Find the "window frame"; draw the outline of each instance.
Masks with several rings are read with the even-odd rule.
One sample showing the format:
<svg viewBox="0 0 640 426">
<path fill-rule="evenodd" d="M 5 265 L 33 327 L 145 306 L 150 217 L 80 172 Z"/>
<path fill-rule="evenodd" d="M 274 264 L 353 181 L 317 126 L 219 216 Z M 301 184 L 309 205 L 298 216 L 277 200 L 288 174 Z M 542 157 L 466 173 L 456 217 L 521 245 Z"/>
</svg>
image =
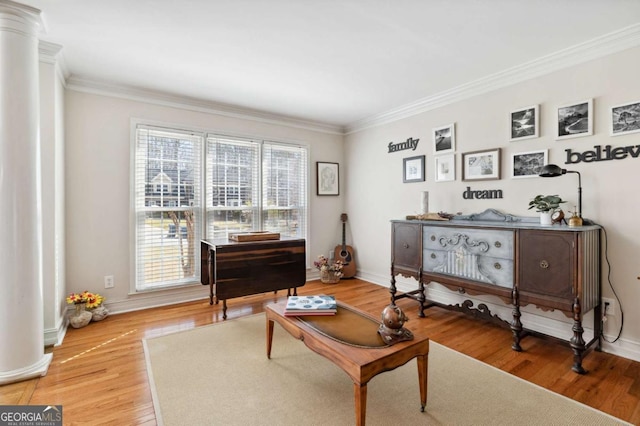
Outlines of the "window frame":
<svg viewBox="0 0 640 426">
<path fill-rule="evenodd" d="M 311 149 L 308 143 L 298 141 L 276 140 L 269 138 L 232 134 L 213 130 L 191 128 L 173 124 L 162 123 L 139 119 L 131 119 L 130 152 L 130 293 L 134 294 L 186 287 L 200 284 L 199 280 L 201 264 L 199 241 L 203 239 L 212 239 L 207 233 L 209 228 L 208 221 L 208 213 L 213 208 L 209 204 L 209 187 L 212 183 L 207 181 L 212 166 L 209 160 L 208 141 L 210 137 L 227 139 L 231 141 L 251 141 L 258 144 L 258 174 L 257 191 L 260 202 L 253 215 L 259 219 L 258 223 L 262 226 L 264 216 L 268 210 L 274 210 L 262 204 L 265 188 L 263 182 L 264 177 L 263 163 L 265 155 L 264 150 L 265 145 L 281 146 L 301 149 L 303 156 L 302 192 L 301 205 L 294 207 L 302 212 L 303 228 L 297 238 L 304 238 L 308 246 L 310 231 L 309 227 L 310 219 L 310 185 L 311 181 L 310 162 Z M 136 180 L 136 165 L 138 128 L 146 128 L 201 136 L 200 150 L 199 179 L 198 183 L 200 204 L 194 214 L 198 218 L 195 237 L 194 259 L 196 270 L 196 275 L 181 282 L 177 280 L 169 283 L 154 285 L 139 285 L 137 272 L 139 267 L 137 247 L 137 221 L 139 213 L 137 209 Z M 169 206 L 171 210 L 177 211 L 184 208 Z M 287 208 L 281 207 L 275 207 L 279 212 Z M 160 182 L 153 185 L 165 185 Z"/>
</svg>

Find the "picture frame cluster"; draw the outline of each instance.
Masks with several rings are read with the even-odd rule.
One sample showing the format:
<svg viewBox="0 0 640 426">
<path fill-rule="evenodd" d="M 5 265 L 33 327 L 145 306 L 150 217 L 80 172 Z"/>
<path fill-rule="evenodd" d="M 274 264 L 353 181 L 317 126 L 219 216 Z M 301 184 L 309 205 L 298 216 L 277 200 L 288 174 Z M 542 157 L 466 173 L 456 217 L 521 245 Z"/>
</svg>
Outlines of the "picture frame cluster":
<svg viewBox="0 0 640 426">
<path fill-rule="evenodd" d="M 594 99 L 590 98 L 575 102 L 556 106 L 554 138 L 557 142 L 594 135 Z M 456 181 L 456 122 L 432 128 L 433 152 L 433 173 L 434 183 Z M 478 151 L 461 153 L 461 181 L 501 180 L 502 148 L 496 148 Z M 509 142 L 514 143 L 541 137 L 540 126 L 540 104 L 534 104 L 509 111 Z M 617 136 L 640 132 L 640 101 L 636 101 L 610 107 L 610 136 Z M 549 148 L 511 153 L 511 177 L 515 179 L 538 177 L 540 169 L 549 162 Z M 403 159 L 403 183 L 424 182 L 426 178 L 426 155 L 410 156 Z"/>
</svg>

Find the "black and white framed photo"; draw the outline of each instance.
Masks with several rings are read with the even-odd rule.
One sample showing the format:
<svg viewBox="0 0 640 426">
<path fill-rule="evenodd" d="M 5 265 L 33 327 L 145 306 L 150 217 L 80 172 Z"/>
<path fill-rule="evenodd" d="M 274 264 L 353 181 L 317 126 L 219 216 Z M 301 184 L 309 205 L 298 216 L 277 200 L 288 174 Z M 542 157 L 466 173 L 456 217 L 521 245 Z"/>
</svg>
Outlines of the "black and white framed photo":
<svg viewBox="0 0 640 426">
<path fill-rule="evenodd" d="M 316 162 L 317 170 L 317 195 L 322 196 L 328 195 L 333 196 L 339 195 L 339 164 L 330 162 Z"/>
<path fill-rule="evenodd" d="M 403 159 L 403 183 L 416 182 L 421 182 L 425 181 L 425 155 L 410 157 Z"/>
<path fill-rule="evenodd" d="M 548 158 L 548 150 L 543 150 L 515 153 L 512 156 L 512 178 L 524 178 L 537 177 L 539 174 L 542 167 L 547 164 Z"/>
<path fill-rule="evenodd" d="M 627 103 L 629 104 L 613 106 L 611 109 L 611 135 L 615 136 L 640 132 L 640 102 Z"/>
<path fill-rule="evenodd" d="M 434 164 L 435 176 L 435 182 L 455 181 L 455 154 L 447 154 L 445 155 L 435 156 Z"/>
<path fill-rule="evenodd" d="M 501 148 L 491 150 L 479 151 L 462 154 L 462 174 L 463 172 L 462 180 L 466 181 L 475 180 L 473 181 L 486 180 L 495 180 L 500 179 L 500 156 Z"/>
<path fill-rule="evenodd" d="M 585 136 L 589 136 L 593 134 L 593 98 L 585 101 L 558 107 L 557 112 L 557 122 L 558 124 L 556 140 L 566 139 Z"/>
<path fill-rule="evenodd" d="M 510 141 L 516 141 L 539 137 L 539 106 L 537 105 L 532 106 L 513 111 L 510 114 Z"/>
<path fill-rule="evenodd" d="M 438 155 L 446 153 L 451 153 L 455 151 L 455 124 L 453 123 L 445 126 L 438 127 L 433 129 L 434 154 Z"/>
</svg>

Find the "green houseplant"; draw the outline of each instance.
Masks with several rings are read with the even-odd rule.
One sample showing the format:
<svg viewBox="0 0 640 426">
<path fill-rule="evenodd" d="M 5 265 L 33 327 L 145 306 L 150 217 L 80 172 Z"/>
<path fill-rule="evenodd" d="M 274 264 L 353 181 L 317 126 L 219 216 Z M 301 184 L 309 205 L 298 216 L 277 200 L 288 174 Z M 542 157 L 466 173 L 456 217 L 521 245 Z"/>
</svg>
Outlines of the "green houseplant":
<svg viewBox="0 0 640 426">
<path fill-rule="evenodd" d="M 557 195 L 549 195 L 545 196 L 541 195 L 537 195 L 536 197 L 529 202 L 529 209 L 535 208 L 537 212 L 548 212 L 552 213 L 559 208 L 561 203 L 566 203 Z"/>
<path fill-rule="evenodd" d="M 537 195 L 536 197 L 529 202 L 529 209 L 535 208 L 540 214 L 540 225 L 551 225 L 552 223 L 551 216 L 555 211 L 559 209 L 561 203 L 566 203 L 557 195 L 549 195 L 545 196 L 541 195 Z"/>
</svg>

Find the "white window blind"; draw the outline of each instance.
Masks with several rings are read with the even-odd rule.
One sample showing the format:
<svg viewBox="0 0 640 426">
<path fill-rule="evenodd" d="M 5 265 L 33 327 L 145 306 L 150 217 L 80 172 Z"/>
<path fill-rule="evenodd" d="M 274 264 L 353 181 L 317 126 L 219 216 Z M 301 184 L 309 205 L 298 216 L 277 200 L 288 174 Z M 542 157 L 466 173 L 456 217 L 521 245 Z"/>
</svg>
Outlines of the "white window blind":
<svg viewBox="0 0 640 426">
<path fill-rule="evenodd" d="M 199 242 L 201 233 L 201 157 L 203 137 L 197 134 L 138 125 L 136 131 L 134 169 L 135 251 L 135 286 L 138 291 L 154 288 L 179 285 L 200 281 Z"/>
<path fill-rule="evenodd" d="M 211 135 L 207 139 L 207 229 L 207 238 L 226 238 L 229 232 L 245 232 L 262 230 L 278 232 L 283 236 L 306 238 L 308 149 L 303 146 L 222 137 Z"/>
<path fill-rule="evenodd" d="M 306 238 L 307 224 L 308 150 L 306 146 L 231 137 L 137 124 L 135 128 L 134 173 L 133 180 L 134 252 L 132 261 L 135 279 L 134 292 L 190 284 L 200 281 L 200 239 L 227 239 L 230 232 L 244 232 L 262 230 L 278 232 L 283 236 Z"/>
</svg>

